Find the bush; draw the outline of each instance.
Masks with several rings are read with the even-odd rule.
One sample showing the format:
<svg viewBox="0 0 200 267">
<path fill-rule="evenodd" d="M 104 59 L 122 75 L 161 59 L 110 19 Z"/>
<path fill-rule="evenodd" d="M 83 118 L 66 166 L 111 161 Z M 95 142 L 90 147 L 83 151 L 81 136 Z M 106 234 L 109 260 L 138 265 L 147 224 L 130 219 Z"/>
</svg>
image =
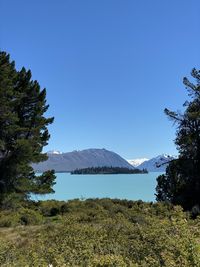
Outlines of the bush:
<svg viewBox="0 0 200 267">
<path fill-rule="evenodd" d="M 42 215 L 37 212 L 36 211 L 25 208 L 22 208 L 17 211 L 5 211 L 0 213 L 0 227 L 12 227 L 20 225 L 33 225 L 40 224 L 43 222 L 43 218 Z"/>
<path fill-rule="evenodd" d="M 125 262 L 124 261 L 122 256 L 112 255 L 104 255 L 100 256 L 98 255 L 93 257 L 95 258 L 92 261 L 91 266 L 94 267 L 125 267 L 127 266 Z"/>
<path fill-rule="evenodd" d="M 25 225 L 33 225 L 40 224 L 43 222 L 43 218 L 42 215 L 37 212 L 33 210 L 27 209 L 21 209 L 19 212 L 19 214 L 20 224 Z"/>
<path fill-rule="evenodd" d="M 191 220 L 187 213 L 183 212 L 182 208 L 178 206 L 167 205 L 162 203 L 156 204 L 140 202 L 105 199 L 91 199 L 86 201 L 74 200 L 66 202 L 48 201 L 32 203 L 32 209 L 26 207 L 20 208 L 16 211 L 8 210 L 0 212 L 0 226 L 18 226 L 14 228 L 0 228 L 0 266 L 47 266 L 51 264 L 55 267 L 75 267 L 79 266 L 92 267 L 102 266 L 107 267 L 117 266 L 121 267 L 125 266 L 130 267 L 190 267 L 188 266 L 200 267 L 200 248 L 199 244 L 200 236 L 200 220 L 198 216 L 196 220 Z M 51 212 L 55 208 L 55 217 Z M 17 227 L 21 225 L 28 225 L 25 227 Z M 58 215 L 58 210 L 62 215 Z"/>
</svg>

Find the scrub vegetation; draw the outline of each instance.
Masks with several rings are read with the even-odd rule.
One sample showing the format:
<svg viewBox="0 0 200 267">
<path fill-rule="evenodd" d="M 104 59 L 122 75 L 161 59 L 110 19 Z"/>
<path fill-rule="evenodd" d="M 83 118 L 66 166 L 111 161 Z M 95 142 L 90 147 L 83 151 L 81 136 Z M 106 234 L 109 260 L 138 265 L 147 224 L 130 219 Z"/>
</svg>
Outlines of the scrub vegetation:
<svg viewBox="0 0 200 267">
<path fill-rule="evenodd" d="M 96 199 L 78 200 L 79 199 L 66 202 L 61 202 L 53 200 L 49 201 L 18 203 L 9 203 L 10 209 L 0 211 L 0 266 L 85 266 L 111 266 L 130 266 L 134 267 L 138 266 L 151 267 L 164 266 L 168 267 L 183 266 L 200 266 L 200 220 L 198 217 L 194 220 L 190 219 L 191 214 L 184 212 L 180 206 L 174 206 L 170 204 L 162 203 L 147 203 L 140 201 L 133 202 L 133 201 L 113 199 Z"/>
</svg>

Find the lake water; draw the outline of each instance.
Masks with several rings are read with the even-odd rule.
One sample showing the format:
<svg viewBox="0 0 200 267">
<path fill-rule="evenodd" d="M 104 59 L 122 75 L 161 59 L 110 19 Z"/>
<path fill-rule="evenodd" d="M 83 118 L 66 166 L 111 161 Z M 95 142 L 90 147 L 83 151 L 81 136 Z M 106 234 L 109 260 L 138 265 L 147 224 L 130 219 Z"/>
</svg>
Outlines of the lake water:
<svg viewBox="0 0 200 267">
<path fill-rule="evenodd" d="M 50 199 L 63 200 L 67 200 L 77 198 L 103 198 L 107 197 L 112 198 L 127 199 L 132 200 L 155 201 L 155 195 L 156 179 L 161 173 L 156 172 L 145 174 L 129 174 L 107 175 L 72 175 L 68 173 L 57 173 L 56 185 L 54 187 L 55 193 L 39 197 L 34 197 L 35 200 L 45 200 Z"/>
</svg>

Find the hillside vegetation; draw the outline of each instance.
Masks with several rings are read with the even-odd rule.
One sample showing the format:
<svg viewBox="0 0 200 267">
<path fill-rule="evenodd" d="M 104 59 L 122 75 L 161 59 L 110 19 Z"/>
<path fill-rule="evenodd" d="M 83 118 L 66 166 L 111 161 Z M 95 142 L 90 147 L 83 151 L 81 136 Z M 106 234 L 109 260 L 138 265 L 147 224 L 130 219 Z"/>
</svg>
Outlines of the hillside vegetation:
<svg viewBox="0 0 200 267">
<path fill-rule="evenodd" d="M 96 266 L 112 267 L 110 266 L 151 267 L 164 266 L 169 267 L 200 266 L 200 246 L 199 242 L 200 234 L 200 221 L 198 217 L 194 220 L 190 220 L 190 214 L 182 211 L 182 207 L 161 203 L 145 203 L 141 201 L 114 200 L 108 199 L 89 199 L 84 201 L 78 200 L 73 200 L 66 202 L 53 201 L 31 202 L 18 204 L 7 201 L 3 205 L 7 205 L 7 209 L 0 212 L 0 266 L 4 267 L 9 266 L 75 266 Z"/>
</svg>

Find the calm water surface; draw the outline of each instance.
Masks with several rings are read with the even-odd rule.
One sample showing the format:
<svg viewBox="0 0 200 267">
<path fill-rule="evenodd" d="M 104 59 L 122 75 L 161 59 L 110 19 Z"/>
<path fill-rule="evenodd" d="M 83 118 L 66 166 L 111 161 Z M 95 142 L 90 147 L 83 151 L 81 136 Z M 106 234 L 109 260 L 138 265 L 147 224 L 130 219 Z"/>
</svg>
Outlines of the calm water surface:
<svg viewBox="0 0 200 267">
<path fill-rule="evenodd" d="M 56 185 L 54 187 L 55 193 L 39 197 L 34 197 L 35 200 L 43 200 L 50 199 L 63 200 L 67 200 L 77 198 L 106 198 L 104 197 L 114 198 L 136 200 L 140 199 L 144 201 L 155 201 L 155 195 L 156 180 L 157 176 L 162 173 L 154 172 L 146 174 L 133 174 L 103 175 L 71 175 L 68 173 L 57 173 Z"/>
</svg>

